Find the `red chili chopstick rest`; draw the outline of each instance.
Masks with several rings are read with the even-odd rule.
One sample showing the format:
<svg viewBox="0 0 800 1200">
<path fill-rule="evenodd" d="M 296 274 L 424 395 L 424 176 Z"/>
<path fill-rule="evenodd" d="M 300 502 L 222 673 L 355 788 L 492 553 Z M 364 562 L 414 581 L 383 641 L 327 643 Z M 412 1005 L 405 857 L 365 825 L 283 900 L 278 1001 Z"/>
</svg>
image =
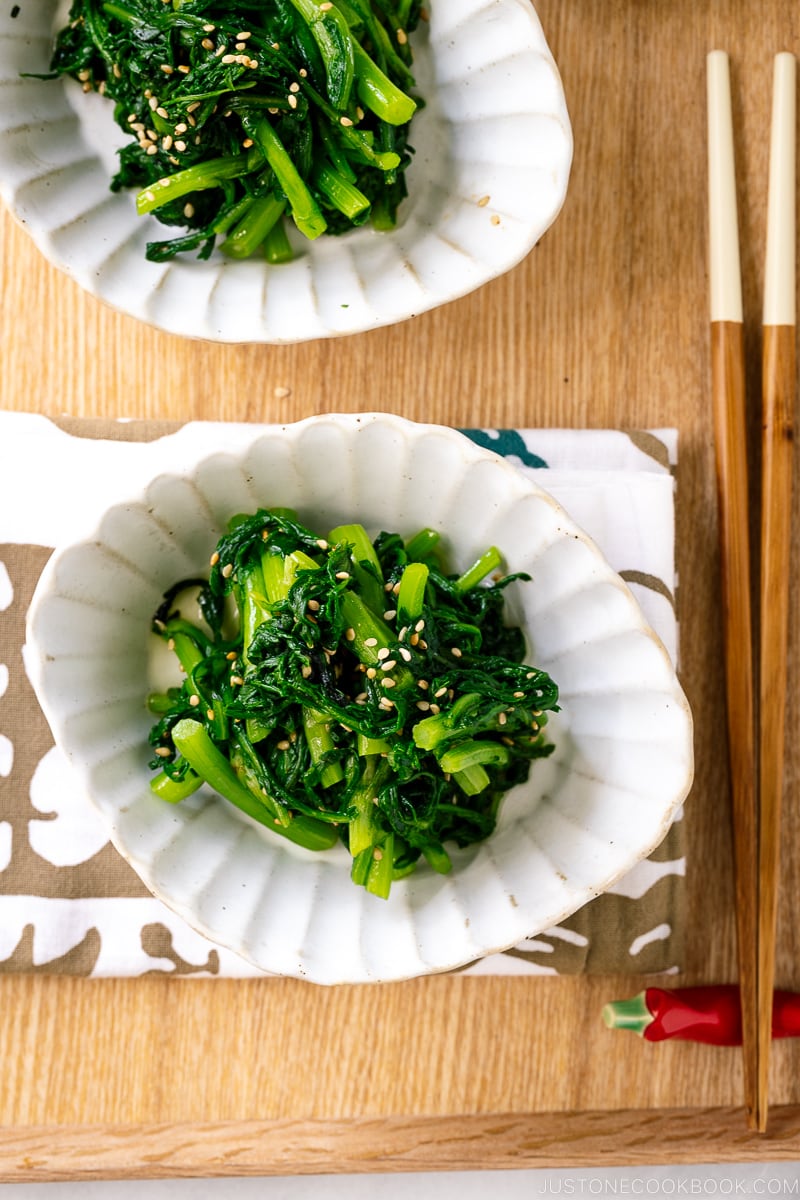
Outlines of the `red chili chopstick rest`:
<svg viewBox="0 0 800 1200">
<path fill-rule="evenodd" d="M 739 989 L 737 985 L 715 985 L 680 988 L 671 990 L 649 987 L 631 999 L 611 1002 L 605 1005 L 602 1011 L 603 1020 L 608 1027 L 629 1029 L 649 1041 L 657 1042 L 675 1038 L 709 1044 L 730 1046 L 741 1045 L 742 1035 Z M 800 993 L 777 990 L 773 993 L 772 1038 L 800 1037 Z"/>
</svg>

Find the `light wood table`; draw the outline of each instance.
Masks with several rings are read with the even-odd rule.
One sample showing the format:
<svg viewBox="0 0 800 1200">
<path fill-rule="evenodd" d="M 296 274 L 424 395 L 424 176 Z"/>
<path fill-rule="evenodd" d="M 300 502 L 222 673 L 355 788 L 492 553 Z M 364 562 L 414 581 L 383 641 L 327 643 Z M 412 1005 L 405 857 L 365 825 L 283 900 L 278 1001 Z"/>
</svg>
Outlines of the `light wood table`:
<svg viewBox="0 0 800 1200">
<path fill-rule="evenodd" d="M 575 133 L 575 162 L 568 200 L 557 223 L 521 267 L 472 296 L 407 324 L 355 338 L 290 347 L 230 347 L 193 343 L 162 335 L 102 307 L 49 267 L 7 216 L 2 220 L 2 406 L 70 415 L 287 420 L 327 410 L 386 410 L 451 424 L 648 427 L 674 425 L 680 429 L 678 520 L 682 677 L 697 719 L 697 779 L 687 809 L 692 849 L 689 876 L 692 912 L 686 981 L 722 982 L 736 977 L 724 722 L 707 311 L 705 139 L 705 54 L 716 46 L 730 51 L 741 175 L 740 205 L 751 396 L 757 397 L 768 124 L 773 54 L 800 48 L 800 27 L 795 0 L 650 0 L 539 0 L 540 16 L 563 75 Z M 0 1178 L 17 1180 L 635 1163 L 800 1159 L 800 1043 L 777 1044 L 773 1058 L 770 1132 L 762 1137 L 745 1132 L 739 1053 L 684 1044 L 649 1045 L 605 1030 L 598 1016 L 604 1000 L 638 991 L 644 979 L 435 978 L 388 986 L 319 990 L 295 981 L 82 981 L 35 976 L 0 981 Z M 780 908 L 779 985 L 800 988 L 800 935 L 794 909 L 800 881 L 797 600 L 792 613 L 784 881 Z"/>
</svg>

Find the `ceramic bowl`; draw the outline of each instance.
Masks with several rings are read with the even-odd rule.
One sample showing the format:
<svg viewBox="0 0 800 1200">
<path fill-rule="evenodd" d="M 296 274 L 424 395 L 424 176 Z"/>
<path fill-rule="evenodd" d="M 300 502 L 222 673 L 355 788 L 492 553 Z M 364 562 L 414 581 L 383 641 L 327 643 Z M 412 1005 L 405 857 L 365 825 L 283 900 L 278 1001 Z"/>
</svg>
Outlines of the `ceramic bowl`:
<svg viewBox="0 0 800 1200">
<path fill-rule="evenodd" d="M 164 238 L 164 227 L 135 213 L 133 193 L 112 194 L 108 189 L 121 134 L 111 118 L 111 103 L 69 81 L 40 81 L 21 74 L 48 70 L 58 0 L 37 0 L 17 6 L 3 6 L 0 22 L 0 194 L 46 256 L 92 294 L 121 311 L 172 333 L 226 342 L 292 342 L 360 332 L 404 320 L 466 294 L 519 263 L 557 216 L 565 197 L 572 155 L 571 130 L 559 75 L 530 0 L 436 0 L 414 41 L 417 85 L 428 106 L 415 116 L 412 142 L 416 151 L 398 229 L 386 234 L 363 228 L 342 237 L 323 237 L 304 246 L 293 263 L 270 268 L 261 260 L 233 261 L 216 252 L 207 263 L 191 257 L 162 265 L 145 261 L 145 243 Z"/>
<path fill-rule="evenodd" d="M 626 586 L 558 504 L 507 461 L 449 429 L 374 415 L 317 417 L 286 427 L 254 427 L 227 453 L 189 444 L 174 472 L 143 480 L 139 493 L 111 506 L 86 538 L 56 552 L 42 575 L 29 615 L 27 667 L 56 739 L 106 823 L 113 842 L 153 892 L 196 928 L 266 971 L 327 983 L 395 980 L 458 967 L 551 927 L 609 886 L 660 843 L 688 790 L 692 775 L 691 715 L 668 656 Z M 276 838 L 204 789 L 177 807 L 158 800 L 149 789 L 146 695 L 151 685 L 150 620 L 167 585 L 207 568 L 209 554 L 231 514 L 263 506 L 288 504 L 317 529 L 358 518 L 370 529 L 410 533 L 427 524 L 443 531 L 456 570 L 465 568 L 488 543 L 500 546 L 510 570 L 530 572 L 532 583 L 513 585 L 512 611 L 526 629 L 531 661 L 550 672 L 560 687 L 561 709 L 548 726 L 556 754 L 535 764 L 528 782 L 507 795 L 495 834 L 478 846 L 453 853 L 454 871 L 443 877 L 422 866 L 383 901 L 352 885 L 344 848 L 313 855 Z"/>
</svg>

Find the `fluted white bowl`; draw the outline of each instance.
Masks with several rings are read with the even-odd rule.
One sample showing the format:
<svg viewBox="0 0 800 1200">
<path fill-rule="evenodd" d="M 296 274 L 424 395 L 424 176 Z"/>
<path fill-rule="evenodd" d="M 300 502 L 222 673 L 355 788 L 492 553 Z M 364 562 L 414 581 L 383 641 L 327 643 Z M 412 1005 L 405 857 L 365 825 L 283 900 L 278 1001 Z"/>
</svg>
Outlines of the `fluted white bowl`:
<svg viewBox="0 0 800 1200">
<path fill-rule="evenodd" d="M 68 81 L 43 81 L 22 76 L 48 70 L 58 0 L 23 4 L 16 19 L 4 4 L 0 22 L 0 193 L 46 256 L 92 294 L 121 311 L 172 333 L 225 342 L 294 342 L 359 332 L 404 320 L 466 294 L 520 262 L 557 216 L 565 197 L 572 156 L 571 129 L 559 75 L 530 0 L 433 0 L 429 21 L 414 35 L 416 79 L 427 106 L 415 116 L 411 143 L 417 151 L 408 175 L 410 195 L 401 208 L 399 228 L 383 234 L 364 227 L 344 236 L 297 242 L 300 253 L 293 263 L 270 267 L 262 260 L 232 261 L 217 251 L 207 263 L 188 256 L 165 264 L 148 263 L 144 245 L 165 235 L 155 218 L 137 216 L 132 192 L 112 194 L 108 188 L 122 134 L 113 123 L 110 102 Z"/>
<path fill-rule="evenodd" d="M 56 552 L 41 577 L 29 614 L 27 667 L 54 735 L 108 826 L 110 838 L 152 891 L 195 927 L 266 971 L 327 983 L 401 979 L 454 968 L 549 928 L 609 886 L 660 843 L 689 788 L 693 769 L 691 715 L 667 653 L 645 622 L 631 592 L 557 503 L 505 460 L 451 430 L 373 414 L 317 417 L 286 427 L 255 427 L 232 450 L 209 452 L 207 440 L 187 441 L 175 473 L 142 481 L 140 493 L 112 506 L 85 539 Z M 526 630 L 532 662 L 550 672 L 560 687 L 561 711 L 549 721 L 554 757 L 534 763 L 528 783 L 507 795 L 496 832 L 481 845 L 453 853 L 454 871 L 442 877 L 423 865 L 382 900 L 351 884 L 345 848 L 314 855 L 275 837 L 205 789 L 176 807 L 158 800 L 149 789 L 146 695 L 150 687 L 150 621 L 165 589 L 179 578 L 198 575 L 231 514 L 272 505 L 294 506 L 310 524 L 323 530 L 350 519 L 407 535 L 426 525 L 443 531 L 456 570 L 465 568 L 488 543 L 500 546 L 510 570 L 530 572 L 533 581 L 510 588 L 513 611 Z"/>
</svg>

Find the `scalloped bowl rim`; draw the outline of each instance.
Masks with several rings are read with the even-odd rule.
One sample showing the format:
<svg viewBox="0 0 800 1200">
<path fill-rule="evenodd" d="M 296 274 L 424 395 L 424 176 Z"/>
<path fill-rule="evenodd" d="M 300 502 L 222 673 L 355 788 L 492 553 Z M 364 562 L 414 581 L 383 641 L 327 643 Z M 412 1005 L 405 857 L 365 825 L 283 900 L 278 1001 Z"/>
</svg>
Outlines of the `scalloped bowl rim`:
<svg viewBox="0 0 800 1200">
<path fill-rule="evenodd" d="M 360 414 L 327 413 L 283 425 L 253 426 L 253 436 L 241 450 L 240 460 L 262 439 L 288 438 L 296 441 L 311 427 L 330 424 L 353 435 L 377 423 L 413 439 L 434 436 L 459 447 L 466 463 L 489 462 L 506 477 L 510 490 L 539 499 L 550 509 L 565 538 L 580 544 L 595 556 L 600 578 L 625 596 L 630 606 L 631 630 L 644 636 L 658 652 L 672 676 L 671 700 L 677 704 L 683 721 L 681 754 L 685 767 L 682 781 L 663 810 L 650 838 L 623 865 L 583 886 L 575 886 L 567 902 L 537 915 L 534 928 L 516 928 L 512 936 L 504 935 L 482 946 L 479 954 L 449 958 L 410 969 L 341 975 L 334 964 L 323 970 L 298 964 L 298 969 L 274 971 L 242 942 L 223 937 L 186 904 L 153 881 L 146 860 L 121 838 L 100 804 L 91 781 L 91 764 L 71 746 L 63 710 L 47 681 L 47 640 L 42 631 L 62 563 L 75 553 L 102 544 L 102 525 L 109 514 L 146 505 L 151 488 L 163 480 L 187 478 L 188 466 L 176 474 L 160 472 L 143 481 L 140 492 L 110 504 L 91 532 L 55 550 L 42 572 L 27 614 L 26 669 L 55 739 L 106 824 L 112 844 L 146 884 L 150 891 L 199 933 L 237 953 L 264 972 L 288 975 L 323 984 L 397 981 L 456 969 L 477 958 L 500 952 L 555 925 L 610 888 L 660 844 L 690 790 L 694 773 L 692 713 L 665 647 L 645 619 L 628 585 L 615 573 L 593 541 L 546 490 L 523 476 L 510 461 L 476 444 L 452 428 L 429 423 L 414 422 L 389 414 L 375 412 Z M 207 460 L 219 456 L 212 451 L 195 456 L 195 471 Z M 232 810 L 233 819 L 247 820 Z"/>
</svg>

